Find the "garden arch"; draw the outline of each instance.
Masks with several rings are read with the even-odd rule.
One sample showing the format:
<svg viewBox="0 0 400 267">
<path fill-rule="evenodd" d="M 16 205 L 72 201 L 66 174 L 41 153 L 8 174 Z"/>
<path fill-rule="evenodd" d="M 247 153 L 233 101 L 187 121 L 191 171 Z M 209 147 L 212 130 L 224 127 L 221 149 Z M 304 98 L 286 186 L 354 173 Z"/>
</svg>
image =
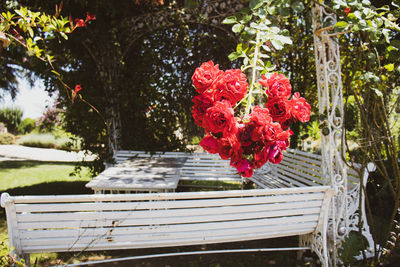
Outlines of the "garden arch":
<svg viewBox="0 0 400 267">
<path fill-rule="evenodd" d="M 348 235 L 350 231 L 358 230 L 359 217 L 357 212 L 350 212 L 356 210 L 358 195 L 361 188 L 348 192 L 347 177 L 347 166 L 345 161 L 346 149 L 342 134 L 344 119 L 342 84 L 340 60 L 340 48 L 338 42 L 338 37 L 341 33 L 335 32 L 334 26 L 337 21 L 336 16 L 324 2 L 313 1 L 312 18 L 314 37 L 314 47 L 318 93 L 319 113 L 321 129 L 321 145 L 322 167 L 324 175 L 329 178 L 329 185 L 335 190 L 335 196 L 332 205 L 329 226 L 332 258 L 336 258 L 337 248 Z M 220 25 L 225 18 L 239 12 L 244 6 L 240 0 L 220 0 L 200 3 L 198 7 L 191 9 L 175 7 L 155 13 L 148 13 L 132 18 L 130 22 L 131 36 L 139 36 L 161 28 L 172 26 L 179 22 L 205 24 L 224 30 Z M 120 148 L 118 140 L 121 127 L 118 110 L 112 109 L 110 133 L 112 137 L 112 148 L 117 150 Z M 373 240 L 369 230 L 365 214 L 362 214 L 363 228 L 363 233 L 371 249 L 373 244 Z M 303 240 L 303 243 L 311 243 L 315 245 L 315 250 L 319 250 L 318 240 Z M 130 42 L 129 47 L 139 38 L 135 37 Z M 110 108 L 117 107 L 111 104 Z"/>
</svg>

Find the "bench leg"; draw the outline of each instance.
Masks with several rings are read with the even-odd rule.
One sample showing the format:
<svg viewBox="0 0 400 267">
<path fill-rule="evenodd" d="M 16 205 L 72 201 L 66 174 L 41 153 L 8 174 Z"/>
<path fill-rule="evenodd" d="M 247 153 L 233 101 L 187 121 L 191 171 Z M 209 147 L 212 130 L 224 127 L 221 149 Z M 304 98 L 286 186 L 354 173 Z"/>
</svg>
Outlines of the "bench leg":
<svg viewBox="0 0 400 267">
<path fill-rule="evenodd" d="M 22 257 L 24 260 L 26 266 L 29 267 L 30 267 L 30 254 L 23 254 Z"/>
</svg>

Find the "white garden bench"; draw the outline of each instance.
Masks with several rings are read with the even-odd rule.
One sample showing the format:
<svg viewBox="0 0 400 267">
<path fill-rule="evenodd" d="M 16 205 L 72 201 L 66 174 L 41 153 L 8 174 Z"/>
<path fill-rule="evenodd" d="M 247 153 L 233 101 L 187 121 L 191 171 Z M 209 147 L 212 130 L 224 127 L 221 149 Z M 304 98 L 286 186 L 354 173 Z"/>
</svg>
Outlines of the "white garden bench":
<svg viewBox="0 0 400 267">
<path fill-rule="evenodd" d="M 191 245 L 253 240 L 297 235 L 301 237 L 299 249 L 310 248 L 317 254 L 324 266 L 328 266 L 327 241 L 327 230 L 329 219 L 329 205 L 335 193 L 331 186 L 325 186 L 325 179 L 322 173 L 320 156 L 295 150 L 287 150 L 281 165 L 270 164 L 257 171 L 251 179 L 261 189 L 245 190 L 178 193 L 126 194 L 109 195 L 105 194 L 62 196 L 22 196 L 12 197 L 7 194 L 2 194 L 1 205 L 6 208 L 10 247 L 15 247 L 15 253 L 21 257 L 37 252 L 58 252 L 90 250 L 126 249 Z M 188 157 L 192 159 L 186 169 L 189 179 L 196 179 L 196 167 L 205 172 L 209 170 L 214 174 L 210 179 L 219 178 L 215 169 L 227 169 L 227 162 L 207 154 L 188 154 L 178 153 L 156 153 L 158 157 Z M 349 186 L 353 201 L 349 209 L 349 216 L 354 216 L 358 209 L 358 196 L 359 184 L 351 172 Z M 116 162 L 135 156 L 146 157 L 149 153 L 127 152 L 117 153 Z M 347 231 L 358 230 L 355 222 Z M 319 245 L 304 240 L 313 240 L 314 236 Z M 198 177 L 207 181 L 207 173 Z M 367 234 L 368 242 L 373 242 Z"/>
<path fill-rule="evenodd" d="M 198 192 L 183 193 L 119 194 L 108 195 L 104 194 L 82 195 L 36 196 L 10 196 L 5 192 L 1 197 L 1 204 L 6 210 L 10 248 L 15 247 L 14 254 L 29 261 L 29 253 L 128 249 L 193 245 L 263 239 L 299 235 L 317 235 L 321 237 L 323 247 L 319 254 L 324 265 L 328 266 L 327 236 L 328 211 L 333 192 L 328 186 L 309 187 Z M 306 246 L 293 249 L 306 249 Z"/>
</svg>

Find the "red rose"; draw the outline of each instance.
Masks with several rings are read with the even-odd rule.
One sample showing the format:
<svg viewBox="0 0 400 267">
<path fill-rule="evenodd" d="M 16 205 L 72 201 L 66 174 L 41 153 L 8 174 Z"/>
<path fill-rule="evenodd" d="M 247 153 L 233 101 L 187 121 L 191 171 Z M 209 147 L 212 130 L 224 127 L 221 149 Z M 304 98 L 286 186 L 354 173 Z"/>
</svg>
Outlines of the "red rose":
<svg viewBox="0 0 400 267">
<path fill-rule="evenodd" d="M 258 125 L 264 125 L 272 122 L 272 118 L 271 117 L 268 109 L 258 106 L 256 106 L 252 111 L 252 112 L 250 115 L 250 120 Z"/>
<path fill-rule="evenodd" d="M 290 102 L 291 108 L 290 107 L 291 114 L 294 119 L 294 120 L 298 120 L 302 122 L 306 122 L 309 121 L 310 117 L 311 106 L 306 101 L 303 97 L 300 97 L 300 95 L 297 91 L 293 96 Z"/>
<path fill-rule="evenodd" d="M 347 16 L 350 12 L 351 11 L 350 7 L 346 7 L 344 10 L 345 15 Z"/>
<path fill-rule="evenodd" d="M 283 131 L 281 125 L 278 123 L 270 123 L 264 127 L 264 143 L 267 144 L 274 142 L 277 140 L 278 140 L 278 135 Z"/>
<path fill-rule="evenodd" d="M 227 70 L 224 74 L 219 76 L 213 85 L 215 100 L 220 100 L 225 99 L 229 101 L 233 106 L 244 97 L 247 93 L 248 84 L 247 82 L 246 75 L 239 69 L 230 69 L 232 70 Z"/>
<path fill-rule="evenodd" d="M 283 148 L 280 143 L 279 142 L 275 142 L 277 143 L 272 144 L 269 148 L 268 160 L 272 163 L 277 164 L 281 162 L 283 158 L 282 148 L 283 150 Z M 284 148 L 285 150 L 286 148 L 286 147 Z"/>
<path fill-rule="evenodd" d="M 248 123 L 246 124 L 239 124 L 238 131 L 238 138 L 242 146 L 247 146 L 251 145 L 252 140 L 251 139 L 252 133 L 255 127 L 256 126 L 252 123 Z"/>
<path fill-rule="evenodd" d="M 263 150 L 260 152 L 255 154 L 254 157 L 254 164 L 256 168 L 260 168 L 261 167 L 266 163 L 268 162 L 269 153 L 270 149 L 270 146 L 265 146 Z"/>
<path fill-rule="evenodd" d="M 288 100 L 284 98 L 269 98 L 267 103 L 266 104 L 266 105 L 273 120 L 282 123 L 284 123 L 291 118 L 290 109 L 291 106 L 289 100 Z"/>
<path fill-rule="evenodd" d="M 235 135 L 234 135 L 227 138 L 221 138 L 219 141 L 219 154 L 221 158 L 225 160 L 231 158 L 231 162 L 235 162 L 239 160 L 242 157 L 243 151 L 240 144 Z"/>
<path fill-rule="evenodd" d="M 203 119 L 203 124 L 205 129 L 212 133 L 219 133 L 221 132 L 229 135 L 232 130 L 233 132 L 236 125 L 233 109 L 228 101 L 219 101 L 214 103 L 214 106 L 207 109 L 205 115 Z"/>
<path fill-rule="evenodd" d="M 271 97 L 275 98 L 275 97 L 288 99 L 290 97 L 291 93 L 291 87 L 290 82 L 284 75 L 275 73 L 274 72 L 268 80 L 265 76 L 266 75 L 262 75 L 262 79 L 258 80 L 260 84 L 266 87 L 266 91 L 265 91 L 268 96 Z"/>
<path fill-rule="evenodd" d="M 253 174 L 253 167 L 251 163 L 246 159 L 242 159 L 232 165 L 235 167 L 236 167 L 237 171 L 244 177 L 251 177 Z"/>
<path fill-rule="evenodd" d="M 192 80 L 197 92 L 201 94 L 205 91 L 209 89 L 209 88 L 217 77 L 222 74 L 223 74 L 223 70 L 219 70 L 219 68 L 218 64 L 214 66 L 214 64 L 211 60 L 207 62 L 203 63 L 200 67 L 196 69 L 194 75 L 192 76 Z"/>
<path fill-rule="evenodd" d="M 203 127 L 203 119 L 207 109 L 213 106 L 213 102 L 211 98 L 210 98 L 206 95 L 198 95 L 193 98 L 194 105 L 192 111 L 192 115 L 195 121 L 196 125 Z"/>
<path fill-rule="evenodd" d="M 220 153 L 219 152 L 219 144 L 218 140 L 217 140 L 213 137 L 209 135 L 205 136 L 200 142 L 200 146 L 202 147 L 208 152 L 212 154 Z"/>
</svg>

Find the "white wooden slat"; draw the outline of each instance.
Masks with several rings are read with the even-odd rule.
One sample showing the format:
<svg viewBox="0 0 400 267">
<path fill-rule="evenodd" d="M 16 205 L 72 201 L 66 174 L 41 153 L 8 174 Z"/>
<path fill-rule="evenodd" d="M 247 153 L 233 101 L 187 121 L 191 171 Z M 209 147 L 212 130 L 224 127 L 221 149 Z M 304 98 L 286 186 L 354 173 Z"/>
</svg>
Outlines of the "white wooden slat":
<svg viewBox="0 0 400 267">
<path fill-rule="evenodd" d="M 308 164 L 313 164 L 319 166 L 321 165 L 321 161 L 317 159 L 302 157 L 304 156 L 300 155 L 289 153 L 285 153 L 283 157 L 284 158 L 288 158 L 288 157 L 293 159 L 296 160 L 303 162 L 310 163 Z"/>
<path fill-rule="evenodd" d="M 301 187 L 309 186 L 307 184 L 303 183 L 302 183 L 287 176 L 283 170 L 278 170 L 280 171 L 275 174 L 278 179 L 286 181 L 291 184 L 292 187 L 296 186 Z"/>
<path fill-rule="evenodd" d="M 222 177 L 213 177 L 207 176 L 207 177 L 189 176 L 182 176 L 181 175 L 180 180 L 185 181 L 191 180 L 206 181 L 239 181 L 243 180 L 241 178 L 229 177 L 230 176 Z"/>
<path fill-rule="evenodd" d="M 278 167 L 282 165 L 296 168 L 306 172 L 310 174 L 318 177 L 321 179 L 323 179 L 323 172 L 321 167 L 313 165 L 298 161 L 296 161 L 289 159 L 284 160 L 286 161 L 282 160 L 283 161 L 279 164 L 277 164 L 277 168 Z"/>
<path fill-rule="evenodd" d="M 114 236 L 115 235 L 135 234 L 151 232 L 154 233 L 160 233 L 180 231 L 187 231 L 212 230 L 244 226 L 245 222 L 246 227 L 253 226 L 282 224 L 283 223 L 312 222 L 317 222 L 319 216 L 319 214 L 305 215 L 286 217 L 273 218 L 242 221 L 232 221 L 216 222 L 197 224 L 188 224 L 166 225 L 132 227 L 112 227 L 68 229 L 60 229 L 54 230 L 50 229 L 42 230 L 24 230 L 20 231 L 20 235 L 21 239 L 39 238 L 48 237 L 46 238 L 69 237 L 100 236 L 110 234 L 110 230 Z"/>
<path fill-rule="evenodd" d="M 214 230 L 209 230 L 205 228 L 198 231 L 184 231 L 160 233 L 149 233 L 129 235 L 114 235 L 112 232 L 110 235 L 100 236 L 92 236 L 88 237 L 84 236 L 76 238 L 74 237 L 67 237 L 49 238 L 45 237 L 37 239 L 27 239 L 21 240 L 22 246 L 47 245 L 73 244 L 75 245 L 80 244 L 84 245 L 85 244 L 104 243 L 108 242 L 111 243 L 128 242 L 133 240 L 143 242 L 152 241 L 165 241 L 178 239 L 214 237 L 218 236 L 222 237 L 227 235 L 231 236 L 234 234 L 254 234 L 266 231 L 274 231 L 291 230 L 299 228 L 315 228 L 318 222 L 314 221 L 315 222 L 299 222 L 292 224 L 280 223 L 282 224 L 265 226 L 266 225 L 252 226 L 250 223 L 249 227 L 225 228 Z"/>
<path fill-rule="evenodd" d="M 158 210 L 130 211 L 90 212 L 56 213 L 47 213 L 17 214 L 17 221 L 22 222 L 58 221 L 77 220 L 99 220 L 112 219 L 119 220 L 136 218 L 140 223 L 139 219 L 154 218 L 167 218 L 176 217 L 193 216 L 193 220 L 197 216 L 211 216 L 225 214 L 236 214 L 241 213 L 246 214 L 249 216 L 254 216 L 253 213 L 246 212 L 249 210 L 256 210 L 260 212 L 267 210 L 273 211 L 287 209 L 296 204 L 302 207 L 307 207 L 307 205 L 321 205 L 318 201 L 314 202 L 308 201 L 297 203 L 290 202 L 254 205 L 223 207 L 197 208 Z"/>
<path fill-rule="evenodd" d="M 111 201 L 123 201 L 146 200 L 150 200 L 154 201 L 159 200 L 166 200 L 170 199 L 174 200 L 183 199 L 194 199 L 215 198 L 238 197 L 270 195 L 283 194 L 296 194 L 316 192 L 326 192 L 331 187 L 327 186 L 319 186 L 315 187 L 286 188 L 268 189 L 239 190 L 219 191 L 184 192 L 180 193 L 168 193 L 146 194 L 128 194 L 118 195 L 120 194 L 98 195 L 93 194 L 85 195 L 58 195 L 36 196 L 25 196 L 9 197 L 16 203 L 58 203 L 63 202 L 67 203 L 74 202 L 88 202 Z"/>
<path fill-rule="evenodd" d="M 283 153 L 291 152 L 289 153 L 292 154 L 297 154 L 312 158 L 314 158 L 318 160 L 322 160 L 322 156 L 318 154 L 308 152 L 304 151 L 297 150 L 289 148 Z"/>
<path fill-rule="evenodd" d="M 36 212 L 44 213 L 45 212 L 56 212 L 60 211 L 64 212 L 73 211 L 118 211 L 131 210 L 133 211 L 148 210 L 194 208 L 198 207 L 203 208 L 209 207 L 238 206 L 278 203 L 293 202 L 301 202 L 307 200 L 321 200 L 325 194 L 318 192 L 310 194 L 281 195 L 253 197 L 233 198 L 226 198 L 217 200 L 211 199 L 187 200 L 174 200 L 154 202 L 155 201 L 129 202 L 111 202 L 77 203 L 69 203 L 61 204 L 57 203 L 45 204 L 20 204 L 16 205 L 16 213 L 29 212 L 31 213 Z"/>
<path fill-rule="evenodd" d="M 169 247 L 178 246 L 197 245 L 215 243 L 233 242 L 247 240 L 256 240 L 260 239 L 284 237 L 290 236 L 308 234 L 310 233 L 315 229 L 306 227 L 308 228 L 299 228 L 291 230 L 278 231 L 274 232 L 265 232 L 253 234 L 245 234 L 239 235 L 235 234 L 231 236 L 216 237 L 214 236 L 198 239 L 180 239 L 170 240 L 162 242 L 158 241 L 140 242 L 135 242 L 111 243 L 109 242 L 101 244 L 96 244 L 96 247 L 91 247 L 85 244 L 83 245 L 67 246 L 63 245 L 39 246 L 24 247 L 22 252 L 27 253 L 52 252 L 79 251 L 110 250 L 145 248 L 150 248 Z"/>
<path fill-rule="evenodd" d="M 115 225 L 123 226 L 142 225 L 157 225 L 169 223 L 169 224 L 190 223 L 225 221 L 228 220 L 243 220 L 261 218 L 284 217 L 289 216 L 302 215 L 319 214 L 322 207 L 318 206 L 319 207 L 310 208 L 278 210 L 254 212 L 231 214 L 221 214 L 210 216 L 203 215 L 197 216 L 196 215 L 181 217 L 153 218 L 138 219 L 134 218 L 124 218 L 116 219 L 106 218 L 102 220 L 84 220 L 64 221 L 60 221 L 60 226 L 64 228 L 85 227 L 111 227 Z M 56 228 L 56 225 L 53 221 L 49 222 L 44 221 L 40 222 L 20 222 L 17 228 L 21 230 L 26 229 L 33 229 Z"/>
<path fill-rule="evenodd" d="M 274 179 L 285 185 L 289 188 L 303 188 L 301 187 L 296 187 L 289 181 L 287 181 L 287 177 L 280 174 L 279 174 L 278 170 L 274 170 L 274 168 L 271 172 L 271 175 L 267 175 L 270 176 L 270 180 Z"/>
<path fill-rule="evenodd" d="M 269 175 L 257 174 L 255 175 L 249 179 L 259 185 L 262 188 L 272 188 L 270 189 L 277 188 L 283 188 L 287 187 L 289 186 L 283 183 L 282 184 L 283 181 L 276 179 L 277 178 Z M 290 188 L 292 186 L 290 185 L 289 185 Z"/>
<path fill-rule="evenodd" d="M 299 170 L 295 173 L 293 173 L 293 171 L 297 171 L 292 168 L 280 168 L 279 167 L 278 172 L 283 174 L 288 177 L 292 178 L 299 182 L 298 186 L 315 186 L 322 185 L 317 183 L 313 180 L 317 180 L 318 178 L 303 172 L 299 171 Z"/>
</svg>

